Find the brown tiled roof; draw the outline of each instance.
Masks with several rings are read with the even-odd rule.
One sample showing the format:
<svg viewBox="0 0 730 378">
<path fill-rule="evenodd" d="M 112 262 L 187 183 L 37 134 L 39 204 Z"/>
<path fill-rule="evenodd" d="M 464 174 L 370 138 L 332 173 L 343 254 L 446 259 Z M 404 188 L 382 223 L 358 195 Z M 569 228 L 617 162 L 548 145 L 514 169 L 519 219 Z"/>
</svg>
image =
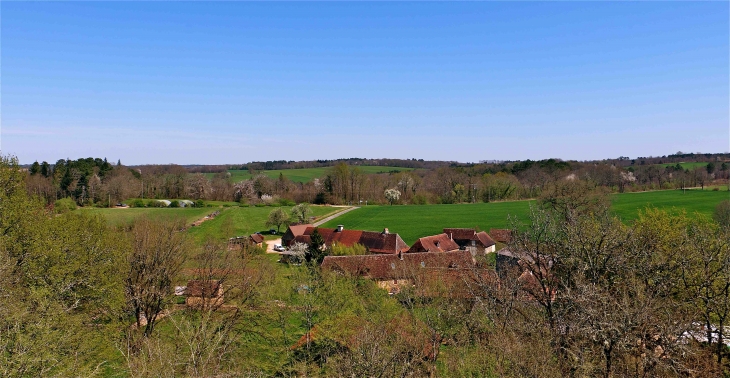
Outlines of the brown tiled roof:
<svg viewBox="0 0 730 378">
<path fill-rule="evenodd" d="M 298 243 L 309 244 L 311 243 L 311 239 L 309 235 L 297 235 L 293 240 L 291 244 Z"/>
<path fill-rule="evenodd" d="M 289 229 L 294 237 L 295 237 L 299 235 L 303 235 L 306 229 L 314 226 L 311 224 L 300 224 L 296 225 L 290 225 L 288 229 L 288 231 Z"/>
<path fill-rule="evenodd" d="M 476 233 L 475 236 L 480 243 L 485 247 L 489 247 L 495 245 L 496 243 L 486 232 L 482 231 L 483 232 Z"/>
<path fill-rule="evenodd" d="M 377 280 L 403 279 L 412 278 L 416 275 L 421 274 L 425 271 L 451 269 L 468 269 L 474 267 L 474 261 L 470 251 L 444 252 L 403 253 L 400 257 L 394 254 L 368 255 L 344 256 L 325 256 L 321 268 Z"/>
<path fill-rule="evenodd" d="M 465 241 L 476 241 L 480 243 L 484 248 L 489 247 L 496 244 L 494 240 L 485 232 L 477 232 L 473 229 L 467 228 L 444 228 L 443 231 L 446 234 L 456 242 Z"/>
<path fill-rule="evenodd" d="M 511 230 L 507 229 L 490 229 L 489 234 L 495 241 L 503 243 L 507 243 L 511 241 Z"/>
<path fill-rule="evenodd" d="M 442 232 L 442 234 L 419 238 L 409 250 L 410 253 L 419 252 L 444 252 L 458 250 L 460 246 L 446 234 Z"/>
<path fill-rule="evenodd" d="M 250 234 L 250 238 L 255 244 L 261 243 L 265 240 L 264 239 L 263 235 L 259 234 L 252 234 L 251 236 Z"/>
<path fill-rule="evenodd" d="M 357 243 L 366 247 L 370 253 L 382 253 L 395 254 L 406 251 L 410 248 L 407 245 L 398 234 L 380 232 L 353 230 L 346 230 L 339 231 L 329 228 L 316 228 L 325 241 L 325 245 L 329 247 L 336 242 L 341 245 L 349 247 Z M 309 236 L 314 231 L 315 227 L 309 227 L 304 231 L 304 235 Z"/>
<path fill-rule="evenodd" d="M 290 225 L 285 233 L 282 237 L 282 244 L 287 245 L 285 246 L 290 246 L 291 244 L 297 236 L 303 235 L 305 230 L 309 227 L 314 226 L 311 224 L 297 224 L 295 225 Z"/>
<path fill-rule="evenodd" d="M 187 287 L 185 291 L 185 295 L 192 297 L 202 297 L 211 298 L 215 297 L 219 295 L 220 285 L 220 280 L 192 280 L 188 282 Z"/>
<path fill-rule="evenodd" d="M 398 234 L 394 234 L 388 233 L 389 234 L 369 231 L 364 231 L 361 236 L 359 243 L 367 247 L 371 253 L 395 253 L 408 251 L 409 247 Z"/>
</svg>

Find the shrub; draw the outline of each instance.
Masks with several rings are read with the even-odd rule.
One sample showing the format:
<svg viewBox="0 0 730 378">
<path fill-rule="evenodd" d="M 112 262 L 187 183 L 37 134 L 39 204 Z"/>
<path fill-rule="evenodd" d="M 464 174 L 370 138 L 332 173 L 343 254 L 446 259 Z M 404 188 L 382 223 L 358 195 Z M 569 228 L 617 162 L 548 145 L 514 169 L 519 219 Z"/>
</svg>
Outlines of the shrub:
<svg viewBox="0 0 730 378">
<path fill-rule="evenodd" d="M 278 201 L 279 206 L 287 206 L 285 207 L 295 206 L 296 204 L 295 202 L 289 199 L 285 198 L 280 198 Z"/>
<path fill-rule="evenodd" d="M 70 198 L 65 198 L 55 201 L 54 206 L 54 211 L 58 214 L 64 213 L 75 210 L 77 206 L 75 202 Z"/>
<path fill-rule="evenodd" d="M 197 207 L 205 207 L 205 202 L 203 200 L 199 199 L 200 200 L 195 201 L 194 206 Z"/>
<path fill-rule="evenodd" d="M 163 208 L 168 206 L 163 202 L 159 200 L 154 200 L 149 202 L 148 203 L 147 205 L 148 207 Z"/>
<path fill-rule="evenodd" d="M 179 201 L 175 200 L 174 200 L 170 203 L 169 207 L 176 208 L 176 207 L 180 207 L 180 205 Z"/>
<path fill-rule="evenodd" d="M 130 200 L 129 205 L 130 207 L 134 207 L 138 208 L 145 207 L 145 202 L 141 199 L 135 199 L 131 201 Z"/>
<path fill-rule="evenodd" d="M 426 196 L 422 194 L 417 194 L 413 196 L 411 200 L 411 203 L 415 205 L 424 205 L 428 204 L 428 200 Z"/>
</svg>

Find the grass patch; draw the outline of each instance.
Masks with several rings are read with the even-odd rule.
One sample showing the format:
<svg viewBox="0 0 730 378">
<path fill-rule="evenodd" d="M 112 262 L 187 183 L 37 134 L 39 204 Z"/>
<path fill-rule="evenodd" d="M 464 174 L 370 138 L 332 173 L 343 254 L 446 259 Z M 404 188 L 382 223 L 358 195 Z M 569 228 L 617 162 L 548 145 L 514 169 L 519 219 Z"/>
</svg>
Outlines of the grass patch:
<svg viewBox="0 0 730 378">
<path fill-rule="evenodd" d="M 188 232 L 199 244 L 211 237 L 218 240 L 224 240 L 230 237 L 250 235 L 255 232 L 263 232 L 267 239 L 273 239 L 280 238 L 282 234 L 276 235 L 268 235 L 269 227 L 264 226 L 270 212 L 275 208 L 271 207 L 232 207 L 230 208 L 224 208 L 219 216 L 211 220 L 204 222 L 199 226 L 190 228 Z M 312 215 L 318 218 L 334 213 L 343 209 L 326 206 L 309 206 L 312 210 Z M 282 225 L 281 233 L 285 232 L 286 227 Z M 290 208 L 284 207 L 287 212 Z"/>
<path fill-rule="evenodd" d="M 662 209 L 669 209 L 674 208 L 687 211 L 690 215 L 697 213 L 708 216 L 712 216 L 715 208 L 721 201 L 730 199 L 730 193 L 726 191 L 719 191 L 692 189 L 687 191 L 676 190 L 658 191 L 634 193 L 626 193 L 614 195 L 612 207 L 613 212 L 625 222 L 637 219 L 639 211 L 647 207 L 654 207 Z"/>
<path fill-rule="evenodd" d="M 190 224 L 195 221 L 216 210 L 212 208 L 82 208 L 75 211 L 82 211 L 103 216 L 111 226 L 126 225 L 132 224 L 135 220 L 143 216 L 146 216 L 154 220 L 167 221 L 178 220 L 182 219 L 186 224 Z"/>
<path fill-rule="evenodd" d="M 520 219 L 527 219 L 529 212 L 529 204 L 535 201 L 514 201 L 510 202 L 445 205 L 402 206 L 368 206 L 346 213 L 322 226 L 332 228 L 342 223 L 346 228 L 379 231 L 386 227 L 392 232 L 399 234 L 407 244 L 411 244 L 420 237 L 441 233 L 444 227 L 454 227 L 475 228 L 487 231 L 491 228 L 508 228 L 508 215 L 516 216 Z M 688 190 L 684 193 L 678 190 L 650 192 L 614 194 L 613 199 L 612 211 L 625 222 L 636 219 L 639 211 L 649 206 L 668 209 L 672 208 L 683 209 L 690 214 L 698 213 L 711 216 L 717 203 L 730 198 L 730 193 L 721 191 L 701 190 Z"/>
<path fill-rule="evenodd" d="M 687 170 L 687 169 L 692 170 L 698 167 L 706 167 L 708 163 L 706 162 L 681 162 L 683 163 L 673 163 L 659 164 L 660 166 L 665 167 L 674 167 L 678 164 L 684 169 Z"/>
<path fill-rule="evenodd" d="M 294 182 L 306 183 L 311 181 L 315 178 L 323 177 L 331 167 L 320 167 L 316 168 L 290 169 L 279 170 L 259 171 L 272 179 L 277 179 L 281 173 L 290 180 Z M 363 174 L 387 173 L 395 171 L 410 171 L 414 169 L 412 168 L 378 166 L 358 166 Z M 230 181 L 237 182 L 252 178 L 248 170 L 227 170 L 231 174 Z M 207 178 L 211 178 L 216 174 L 212 173 L 206 173 Z"/>
</svg>

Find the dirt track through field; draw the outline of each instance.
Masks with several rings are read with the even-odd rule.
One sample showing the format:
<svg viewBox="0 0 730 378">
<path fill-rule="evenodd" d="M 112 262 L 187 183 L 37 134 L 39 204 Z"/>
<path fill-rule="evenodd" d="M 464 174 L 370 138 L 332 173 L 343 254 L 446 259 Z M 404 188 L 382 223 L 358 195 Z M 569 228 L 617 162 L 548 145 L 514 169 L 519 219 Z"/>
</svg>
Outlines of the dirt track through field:
<svg viewBox="0 0 730 378">
<path fill-rule="evenodd" d="M 321 225 L 346 213 L 359 208 L 360 207 L 349 207 L 349 208 L 327 217 L 318 221 L 313 224 L 313 226 L 317 227 Z"/>
</svg>

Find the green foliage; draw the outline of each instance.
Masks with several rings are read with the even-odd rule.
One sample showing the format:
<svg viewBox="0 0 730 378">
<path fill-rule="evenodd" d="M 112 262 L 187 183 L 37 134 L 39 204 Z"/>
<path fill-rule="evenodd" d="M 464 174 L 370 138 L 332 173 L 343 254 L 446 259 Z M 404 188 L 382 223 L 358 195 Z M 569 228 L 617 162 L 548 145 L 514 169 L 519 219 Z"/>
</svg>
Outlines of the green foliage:
<svg viewBox="0 0 730 378">
<path fill-rule="evenodd" d="M 310 217 L 312 213 L 310 206 L 306 203 L 302 203 L 293 207 L 291 210 L 291 215 L 292 221 L 300 224 L 304 223 L 308 223 Z"/>
<path fill-rule="evenodd" d="M 90 376 L 113 354 L 113 336 L 119 329 L 115 329 L 122 305 L 121 274 L 125 246 L 124 239 L 115 232 L 108 230 L 103 220 L 78 211 L 60 216 L 52 216 L 44 211 L 41 202 L 28 197 L 23 187 L 22 176 L 15 159 L 0 157 L 0 254 L 0 297 L 4 298 L 0 310 L 0 376 Z"/>
<path fill-rule="evenodd" d="M 411 204 L 416 205 L 424 205 L 428 204 L 428 199 L 425 195 L 418 193 L 420 194 L 415 194 L 411 199 Z"/>
<path fill-rule="evenodd" d="M 280 231 L 280 227 L 283 225 L 289 224 L 290 220 L 289 215 L 285 211 L 280 208 L 276 208 L 270 212 L 266 222 L 266 226 L 277 226 L 277 233 L 281 232 Z"/>
<path fill-rule="evenodd" d="M 146 204 L 144 200 L 138 198 L 130 201 L 129 201 L 128 205 L 131 207 L 136 208 L 141 208 L 146 207 Z"/>
<path fill-rule="evenodd" d="M 284 207 L 293 206 L 297 204 L 293 201 L 289 199 L 285 198 L 279 198 L 277 202 L 278 204 L 278 206 L 286 206 Z"/>
<path fill-rule="evenodd" d="M 74 210 L 77 208 L 76 204 L 74 200 L 70 198 L 64 198 L 56 201 L 55 200 L 54 207 L 54 211 L 58 214 L 66 213 Z"/>
<path fill-rule="evenodd" d="M 367 248 L 361 244 L 357 243 L 351 246 L 345 246 L 338 243 L 334 243 L 334 244 L 330 246 L 328 253 L 329 255 L 338 256 L 343 256 L 364 255 L 368 253 Z"/>
<path fill-rule="evenodd" d="M 313 266 L 319 266 L 322 262 L 327 253 L 328 252 L 324 250 L 325 242 L 323 238 L 316 228 L 310 235 L 310 244 L 305 254 L 305 260 Z"/>
<path fill-rule="evenodd" d="M 205 202 L 203 200 L 199 199 L 195 201 L 195 207 L 196 207 L 200 208 L 205 207 Z"/>
<path fill-rule="evenodd" d="M 730 230 L 730 200 L 726 200 L 719 203 L 715 208 L 714 212 L 713 217 L 718 224 L 719 224 L 721 228 Z"/>
<path fill-rule="evenodd" d="M 177 208 L 180 207 L 180 202 L 176 200 L 172 200 L 169 206 L 169 207 L 173 208 Z"/>
</svg>

